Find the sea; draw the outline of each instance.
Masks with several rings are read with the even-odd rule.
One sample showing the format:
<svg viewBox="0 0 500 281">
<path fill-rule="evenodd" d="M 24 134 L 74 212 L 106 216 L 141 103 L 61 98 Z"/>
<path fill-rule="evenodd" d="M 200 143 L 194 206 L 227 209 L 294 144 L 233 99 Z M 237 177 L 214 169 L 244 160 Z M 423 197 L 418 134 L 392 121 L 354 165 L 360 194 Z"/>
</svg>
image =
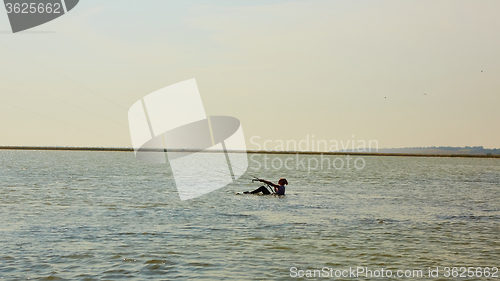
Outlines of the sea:
<svg viewBox="0 0 500 281">
<path fill-rule="evenodd" d="M 42 151 L 2 150 L 0 154 L 0 280 L 293 280 L 297 279 L 342 280 L 500 280 L 500 159 L 424 157 L 363 156 L 332 156 L 268 154 L 249 154 L 249 167 L 246 173 L 231 184 L 197 198 L 180 201 L 169 165 L 139 163 L 131 152 L 73 151 Z M 289 181 L 285 196 L 237 195 L 238 192 L 256 189 L 260 184 L 250 180 L 254 176 L 275 182 L 283 176 Z M 326 159 L 338 165 L 320 167 L 317 163 Z M 199 175 L 193 174 L 193 181 L 200 180 Z M 288 166 L 282 165 L 289 158 Z"/>
</svg>

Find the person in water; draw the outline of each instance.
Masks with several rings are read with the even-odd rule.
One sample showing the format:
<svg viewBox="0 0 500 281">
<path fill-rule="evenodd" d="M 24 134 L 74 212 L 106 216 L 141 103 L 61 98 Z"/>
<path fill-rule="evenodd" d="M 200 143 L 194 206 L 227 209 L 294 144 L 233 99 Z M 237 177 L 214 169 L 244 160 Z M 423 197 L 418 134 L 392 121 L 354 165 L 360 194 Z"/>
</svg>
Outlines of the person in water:
<svg viewBox="0 0 500 281">
<path fill-rule="evenodd" d="M 257 179 L 257 180 L 266 184 L 274 188 L 274 193 L 277 195 L 285 195 L 285 185 L 289 185 L 286 179 L 284 178 L 280 178 L 277 185 L 269 181 L 267 181 L 263 179 Z M 262 186 L 251 192 L 247 191 L 243 193 L 248 194 L 256 194 L 261 192 L 266 195 L 272 194 L 271 193 L 268 188 L 264 187 L 266 186 Z"/>
</svg>

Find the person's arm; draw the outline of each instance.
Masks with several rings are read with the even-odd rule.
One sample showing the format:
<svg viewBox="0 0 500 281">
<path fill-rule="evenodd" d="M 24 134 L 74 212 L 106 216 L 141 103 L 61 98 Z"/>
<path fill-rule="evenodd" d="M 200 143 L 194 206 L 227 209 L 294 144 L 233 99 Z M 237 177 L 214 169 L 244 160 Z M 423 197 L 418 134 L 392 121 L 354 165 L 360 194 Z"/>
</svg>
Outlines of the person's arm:
<svg viewBox="0 0 500 281">
<path fill-rule="evenodd" d="M 269 185 L 275 188 L 275 190 L 278 190 L 276 189 L 280 186 L 269 181 L 263 179 L 259 179 L 259 181 Z"/>
</svg>

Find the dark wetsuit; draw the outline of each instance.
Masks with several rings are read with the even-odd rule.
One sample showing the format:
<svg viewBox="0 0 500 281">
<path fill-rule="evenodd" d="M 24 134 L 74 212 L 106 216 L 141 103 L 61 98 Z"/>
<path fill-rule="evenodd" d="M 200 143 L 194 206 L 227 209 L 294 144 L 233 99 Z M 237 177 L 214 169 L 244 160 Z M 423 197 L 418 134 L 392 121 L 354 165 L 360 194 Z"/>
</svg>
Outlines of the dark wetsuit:
<svg viewBox="0 0 500 281">
<path fill-rule="evenodd" d="M 264 186 L 262 186 L 251 192 L 247 192 L 245 193 L 256 194 L 261 192 L 265 195 L 267 195 L 272 194 L 269 189 Z M 280 185 L 277 190 L 276 195 L 285 195 L 285 187 L 284 185 Z"/>
<path fill-rule="evenodd" d="M 285 187 L 284 185 L 280 185 L 278 188 L 277 193 L 276 191 L 276 195 L 285 195 Z"/>
<path fill-rule="evenodd" d="M 271 194 L 270 190 L 264 186 L 262 186 L 253 191 L 247 193 L 254 194 L 256 194 L 261 192 L 265 195 L 267 195 Z"/>
</svg>

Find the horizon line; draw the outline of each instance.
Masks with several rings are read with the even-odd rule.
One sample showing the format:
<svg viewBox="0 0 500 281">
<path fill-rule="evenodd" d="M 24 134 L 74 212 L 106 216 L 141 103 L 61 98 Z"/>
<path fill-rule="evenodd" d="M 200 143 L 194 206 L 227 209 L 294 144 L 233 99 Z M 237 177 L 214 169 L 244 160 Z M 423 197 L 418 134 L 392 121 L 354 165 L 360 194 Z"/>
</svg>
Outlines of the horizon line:
<svg viewBox="0 0 500 281">
<path fill-rule="evenodd" d="M 397 156 L 420 157 L 455 157 L 478 158 L 500 158 L 500 155 L 474 154 L 440 154 L 418 153 L 395 153 L 373 152 L 334 151 L 327 152 L 311 151 L 287 151 L 265 150 L 225 150 L 229 153 L 267 154 L 292 154 L 315 155 L 345 155 L 368 156 Z M 130 147 L 89 147 L 39 146 L 0 146 L 0 150 L 33 150 L 56 151 L 83 151 L 116 152 L 134 152 L 134 148 Z M 147 149 L 140 149 L 144 152 L 168 152 L 191 153 L 197 152 L 214 153 L 221 153 L 226 152 L 223 150 L 191 149 L 175 149 L 153 148 L 149 148 Z"/>
</svg>

